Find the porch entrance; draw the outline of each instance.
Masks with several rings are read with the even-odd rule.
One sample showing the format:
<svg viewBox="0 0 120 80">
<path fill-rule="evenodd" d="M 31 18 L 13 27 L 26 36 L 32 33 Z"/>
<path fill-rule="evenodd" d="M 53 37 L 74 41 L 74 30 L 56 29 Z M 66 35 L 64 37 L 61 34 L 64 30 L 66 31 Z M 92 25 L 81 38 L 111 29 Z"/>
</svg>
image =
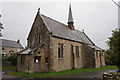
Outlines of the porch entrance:
<svg viewBox="0 0 120 80">
<path fill-rule="evenodd" d="M 34 72 L 39 73 L 40 71 L 40 69 L 41 65 L 40 67 L 41 63 L 41 56 L 35 56 L 34 59 Z"/>
</svg>

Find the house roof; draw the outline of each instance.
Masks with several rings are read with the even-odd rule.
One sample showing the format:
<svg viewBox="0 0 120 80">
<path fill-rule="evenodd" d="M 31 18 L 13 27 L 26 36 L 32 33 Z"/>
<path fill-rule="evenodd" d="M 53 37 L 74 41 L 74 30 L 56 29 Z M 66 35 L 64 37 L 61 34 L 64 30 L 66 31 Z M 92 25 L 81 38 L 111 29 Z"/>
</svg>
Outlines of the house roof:
<svg viewBox="0 0 120 80">
<path fill-rule="evenodd" d="M 48 29 L 52 34 L 54 36 L 62 38 L 71 40 L 75 41 L 89 44 L 93 45 L 94 44 L 85 34 L 85 33 L 80 31 L 76 29 L 75 30 L 71 30 L 68 26 L 64 24 L 50 18 L 46 16 L 41 14 L 41 16 L 45 24 Z"/>
<path fill-rule="evenodd" d="M 22 46 L 19 42 L 18 44 L 17 41 L 8 40 L 4 39 L 0 39 L 0 43 L 1 41 L 0 46 L 5 47 L 11 47 L 18 48 L 22 48 Z"/>
</svg>

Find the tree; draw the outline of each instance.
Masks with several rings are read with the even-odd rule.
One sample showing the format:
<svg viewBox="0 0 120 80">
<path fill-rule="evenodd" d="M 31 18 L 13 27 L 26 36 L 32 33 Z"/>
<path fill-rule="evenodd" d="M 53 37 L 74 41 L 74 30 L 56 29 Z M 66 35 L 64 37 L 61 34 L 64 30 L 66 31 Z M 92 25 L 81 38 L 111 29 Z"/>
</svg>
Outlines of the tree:
<svg viewBox="0 0 120 80">
<path fill-rule="evenodd" d="M 3 30 L 3 25 L 0 21 L 0 38 L 2 36 L 1 31 L 2 28 Z M 1 14 L 0 16 L 1 18 Z"/>
<path fill-rule="evenodd" d="M 106 55 L 105 57 L 105 61 L 107 65 L 116 65 L 116 54 L 112 53 L 114 52 L 112 51 L 109 49 L 105 51 Z"/>
<path fill-rule="evenodd" d="M 120 73 L 120 29 L 117 29 L 112 31 L 112 35 L 107 42 L 107 43 L 109 47 L 109 51 L 110 51 L 108 55 L 110 56 L 111 62 L 112 62 L 116 65 L 118 66 L 119 71 Z"/>
<path fill-rule="evenodd" d="M 2 63 L 6 63 L 7 65 L 7 62 L 10 62 L 14 65 L 18 64 L 17 63 L 17 55 L 13 54 L 15 55 L 12 55 L 8 57 L 2 57 Z"/>
<path fill-rule="evenodd" d="M 14 54 L 14 55 L 9 56 L 7 59 L 7 61 L 9 61 L 14 65 L 18 64 L 17 63 L 17 55 Z"/>
</svg>

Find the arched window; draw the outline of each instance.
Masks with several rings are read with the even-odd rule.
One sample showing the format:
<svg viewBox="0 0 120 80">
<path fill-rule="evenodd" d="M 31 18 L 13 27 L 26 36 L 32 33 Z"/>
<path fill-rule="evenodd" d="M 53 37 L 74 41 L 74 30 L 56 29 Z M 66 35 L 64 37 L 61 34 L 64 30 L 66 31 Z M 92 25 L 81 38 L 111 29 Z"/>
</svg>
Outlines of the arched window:
<svg viewBox="0 0 120 80">
<path fill-rule="evenodd" d="M 98 52 L 96 50 L 96 56 L 98 59 Z"/>
<path fill-rule="evenodd" d="M 59 43 L 58 46 L 58 58 L 63 58 L 63 44 Z"/>
<path fill-rule="evenodd" d="M 76 46 L 76 57 L 79 57 L 79 46 Z"/>
</svg>

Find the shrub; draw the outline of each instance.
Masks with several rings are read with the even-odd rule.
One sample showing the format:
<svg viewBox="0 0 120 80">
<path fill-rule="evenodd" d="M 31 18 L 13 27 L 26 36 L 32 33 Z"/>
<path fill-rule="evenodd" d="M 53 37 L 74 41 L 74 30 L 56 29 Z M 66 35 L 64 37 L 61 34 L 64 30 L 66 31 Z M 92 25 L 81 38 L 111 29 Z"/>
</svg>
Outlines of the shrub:
<svg viewBox="0 0 120 80">
<path fill-rule="evenodd" d="M 17 56 L 16 55 L 12 55 L 8 57 L 7 60 L 8 61 L 12 62 L 13 65 L 16 65 L 17 63 Z"/>
</svg>

